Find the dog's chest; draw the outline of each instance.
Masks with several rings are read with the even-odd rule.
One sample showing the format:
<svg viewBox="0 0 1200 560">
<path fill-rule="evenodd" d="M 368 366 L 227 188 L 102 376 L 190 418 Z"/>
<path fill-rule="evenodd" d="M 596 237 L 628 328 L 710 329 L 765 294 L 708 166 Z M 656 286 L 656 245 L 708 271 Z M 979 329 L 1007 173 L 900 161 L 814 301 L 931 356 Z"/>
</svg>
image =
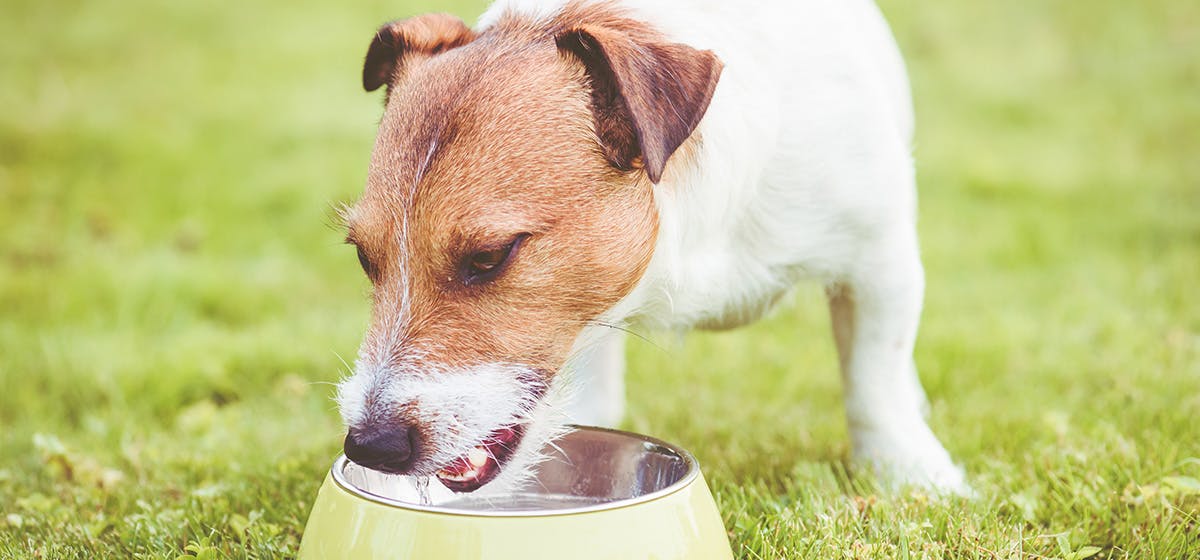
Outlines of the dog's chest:
<svg viewBox="0 0 1200 560">
<path fill-rule="evenodd" d="M 747 251 L 745 247 L 709 248 L 679 252 L 673 247 L 657 253 L 644 280 L 615 311 L 635 322 L 659 328 L 682 329 L 690 328 L 721 329 L 737 327 L 757 320 L 768 311 L 805 271 L 795 266 L 773 265 L 769 260 Z"/>
</svg>

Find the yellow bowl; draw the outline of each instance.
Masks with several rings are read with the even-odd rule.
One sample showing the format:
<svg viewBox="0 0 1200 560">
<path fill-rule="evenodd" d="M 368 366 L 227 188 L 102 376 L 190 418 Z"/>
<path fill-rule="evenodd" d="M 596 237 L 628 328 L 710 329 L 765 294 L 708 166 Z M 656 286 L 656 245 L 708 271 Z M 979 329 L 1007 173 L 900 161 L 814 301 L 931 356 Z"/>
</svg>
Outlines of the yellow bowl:
<svg viewBox="0 0 1200 560">
<path fill-rule="evenodd" d="M 419 501 L 416 477 L 386 475 L 365 469 L 339 456 L 319 492 L 301 541 L 300 560 L 389 558 L 394 559 L 472 560 L 599 559 L 726 560 L 733 558 L 720 515 L 694 458 L 686 451 L 653 438 L 612 430 L 580 426 L 545 449 L 549 459 L 540 464 L 534 477 L 511 492 L 491 495 L 453 494 L 432 479 L 428 506 Z"/>
</svg>

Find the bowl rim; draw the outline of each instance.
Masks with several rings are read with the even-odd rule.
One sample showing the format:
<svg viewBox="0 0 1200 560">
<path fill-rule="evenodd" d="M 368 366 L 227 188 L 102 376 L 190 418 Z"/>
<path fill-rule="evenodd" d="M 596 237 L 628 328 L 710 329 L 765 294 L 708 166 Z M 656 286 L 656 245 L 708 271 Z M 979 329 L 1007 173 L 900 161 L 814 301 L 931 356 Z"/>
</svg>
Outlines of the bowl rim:
<svg viewBox="0 0 1200 560">
<path fill-rule="evenodd" d="M 378 504 L 401 510 L 464 517 L 496 517 L 511 518 L 534 517 L 553 517 L 584 514 L 621 509 L 659 500 L 682 490 L 692 484 L 700 475 L 699 464 L 693 455 L 685 449 L 656 438 L 627 431 L 598 427 L 571 425 L 572 431 L 587 431 L 608 433 L 636 439 L 643 442 L 665 448 L 683 459 L 688 469 L 679 480 L 659 490 L 631 498 L 599 503 L 592 505 L 550 510 L 478 510 L 415 504 L 394 499 L 369 492 L 349 482 L 342 472 L 349 461 L 344 454 L 339 454 L 330 470 L 330 476 L 337 486 L 356 497 Z"/>
</svg>

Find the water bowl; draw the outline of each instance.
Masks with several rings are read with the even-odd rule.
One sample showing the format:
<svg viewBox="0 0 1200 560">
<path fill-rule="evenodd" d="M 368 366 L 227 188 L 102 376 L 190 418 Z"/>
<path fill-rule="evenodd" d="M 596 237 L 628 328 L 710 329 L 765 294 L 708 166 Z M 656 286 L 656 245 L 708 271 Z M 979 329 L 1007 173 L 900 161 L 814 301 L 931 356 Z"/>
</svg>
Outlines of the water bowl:
<svg viewBox="0 0 1200 560">
<path fill-rule="evenodd" d="M 364 468 L 339 456 L 318 494 L 301 541 L 300 560 L 377 558 L 454 560 L 563 559 L 583 560 L 652 558 L 659 560 L 729 560 L 732 556 L 725 528 L 696 460 L 686 451 L 665 442 L 633 433 L 580 426 L 546 447 L 547 458 L 528 481 L 505 493 L 455 494 L 434 478 L 388 475 Z"/>
</svg>

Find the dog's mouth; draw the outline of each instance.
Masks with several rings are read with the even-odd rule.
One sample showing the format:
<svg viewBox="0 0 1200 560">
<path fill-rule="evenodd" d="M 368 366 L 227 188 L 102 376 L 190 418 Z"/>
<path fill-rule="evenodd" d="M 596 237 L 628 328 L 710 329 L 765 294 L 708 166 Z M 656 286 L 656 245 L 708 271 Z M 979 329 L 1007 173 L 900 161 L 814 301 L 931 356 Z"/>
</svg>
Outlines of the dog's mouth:
<svg viewBox="0 0 1200 560">
<path fill-rule="evenodd" d="M 474 447 L 466 454 L 456 459 L 447 466 L 436 472 L 436 476 L 445 487 L 456 492 L 473 492 L 494 479 L 500 472 L 503 466 L 514 453 L 523 434 L 523 427 L 519 424 L 498 429 L 490 434 L 481 444 Z"/>
</svg>

